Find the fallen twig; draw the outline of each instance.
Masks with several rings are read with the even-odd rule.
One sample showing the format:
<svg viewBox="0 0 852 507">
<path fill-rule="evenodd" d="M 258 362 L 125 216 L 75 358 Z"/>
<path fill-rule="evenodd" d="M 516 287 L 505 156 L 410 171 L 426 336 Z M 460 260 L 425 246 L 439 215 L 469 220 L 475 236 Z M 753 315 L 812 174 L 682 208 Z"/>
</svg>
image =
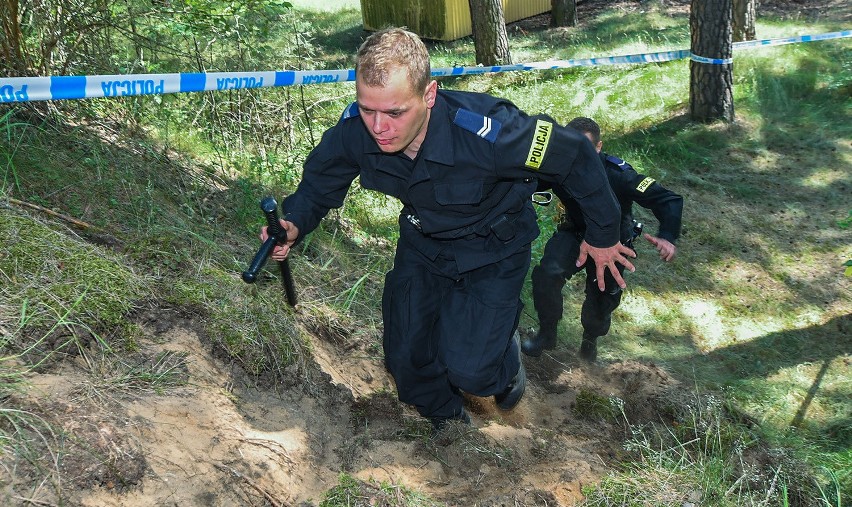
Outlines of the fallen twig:
<svg viewBox="0 0 852 507">
<path fill-rule="evenodd" d="M 52 507 L 56 507 L 56 504 L 51 503 L 44 501 L 31 498 L 27 498 L 15 495 L 14 498 L 22 501 L 27 503 L 31 503 L 35 505 L 45 506 Z"/>
<path fill-rule="evenodd" d="M 32 203 L 18 200 L 10 197 L 7 201 L 18 206 L 30 208 L 60 219 L 81 228 L 89 230 L 104 232 L 102 229 L 86 222 L 84 222 L 69 216 Z"/>
</svg>

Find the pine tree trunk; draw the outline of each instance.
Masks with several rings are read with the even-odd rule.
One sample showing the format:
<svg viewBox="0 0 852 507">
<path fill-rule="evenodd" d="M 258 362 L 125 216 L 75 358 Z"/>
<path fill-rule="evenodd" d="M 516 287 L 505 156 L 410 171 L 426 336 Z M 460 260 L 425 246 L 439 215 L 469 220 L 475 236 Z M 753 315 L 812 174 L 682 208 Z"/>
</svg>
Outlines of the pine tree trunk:
<svg viewBox="0 0 852 507">
<path fill-rule="evenodd" d="M 477 64 L 488 66 L 512 64 L 509 50 L 508 39 L 501 0 L 469 0 L 476 59 Z"/>
<path fill-rule="evenodd" d="M 577 20 L 576 0 L 551 0 L 552 9 L 550 27 L 569 26 L 576 26 Z"/>
<path fill-rule="evenodd" d="M 734 121 L 734 110 L 732 90 L 732 63 L 705 63 L 693 60 L 690 63 L 690 114 L 693 120 L 703 122 L 718 120 Z M 731 0 L 692 0 L 690 13 L 691 51 L 693 55 L 706 58 L 728 60 L 732 58 L 732 34 L 731 19 L 732 13 Z"/>
<path fill-rule="evenodd" d="M 751 40 L 755 40 L 756 36 L 755 26 L 756 18 L 756 13 L 755 0 L 733 0 L 733 17 L 732 22 L 733 30 L 732 41 L 737 42 Z"/>
</svg>

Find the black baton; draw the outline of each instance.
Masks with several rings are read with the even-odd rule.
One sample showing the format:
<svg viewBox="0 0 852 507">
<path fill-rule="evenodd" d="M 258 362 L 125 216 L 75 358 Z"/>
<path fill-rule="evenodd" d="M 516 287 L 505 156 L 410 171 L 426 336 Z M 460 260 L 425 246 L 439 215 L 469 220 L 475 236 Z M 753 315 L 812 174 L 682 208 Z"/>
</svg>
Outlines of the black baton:
<svg viewBox="0 0 852 507">
<path fill-rule="evenodd" d="M 281 226 L 277 209 L 278 205 L 274 197 L 269 196 L 262 199 L 260 206 L 267 220 L 267 230 L 268 238 L 263 244 L 253 259 L 248 269 L 242 273 L 243 282 L 252 283 L 256 281 L 258 272 L 263 266 L 276 245 L 287 243 L 287 231 Z M 286 257 L 283 261 L 278 261 L 281 275 L 281 279 L 289 305 L 295 307 L 297 303 L 294 282 L 288 261 Z"/>
</svg>

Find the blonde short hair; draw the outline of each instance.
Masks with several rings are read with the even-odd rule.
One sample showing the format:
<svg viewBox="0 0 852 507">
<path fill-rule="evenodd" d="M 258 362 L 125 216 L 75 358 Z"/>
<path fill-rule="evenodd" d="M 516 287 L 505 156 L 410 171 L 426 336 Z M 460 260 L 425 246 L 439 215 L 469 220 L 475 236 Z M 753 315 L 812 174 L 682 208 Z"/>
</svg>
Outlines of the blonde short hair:
<svg viewBox="0 0 852 507">
<path fill-rule="evenodd" d="M 358 51 L 356 61 L 356 77 L 368 86 L 384 86 L 392 72 L 399 68 L 406 68 L 408 72 L 408 78 L 412 89 L 419 92 L 425 90 L 431 78 L 431 71 L 428 51 L 425 45 L 417 35 L 402 28 L 387 28 L 373 33 L 363 42 Z"/>
</svg>

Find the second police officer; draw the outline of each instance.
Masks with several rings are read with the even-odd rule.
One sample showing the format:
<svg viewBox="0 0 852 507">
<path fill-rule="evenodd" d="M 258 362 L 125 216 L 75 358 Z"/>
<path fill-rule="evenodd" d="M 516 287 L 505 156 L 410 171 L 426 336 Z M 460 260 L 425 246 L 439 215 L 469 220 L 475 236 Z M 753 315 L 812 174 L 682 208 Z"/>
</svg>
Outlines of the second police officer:
<svg viewBox="0 0 852 507">
<path fill-rule="evenodd" d="M 531 277 L 534 306 L 539 318 L 539 331 L 535 336 L 522 342 L 522 350 L 527 356 L 538 357 L 545 350 L 554 349 L 557 339 L 557 326 L 563 312 L 562 290 L 567 280 L 583 268 L 586 272 L 585 298 L 581 310 L 582 339 L 579 351 L 580 357 L 593 363 L 597 357 L 597 339 L 609 333 L 612 313 L 620 304 L 623 286 L 608 273 L 605 277 L 605 290 L 599 290 L 600 276 L 591 262 L 579 268 L 574 261 L 589 228 L 594 226 L 573 197 L 558 186 L 553 188 L 564 209 L 555 233 L 547 242 L 540 263 L 534 267 Z M 610 185 L 620 205 L 621 242 L 632 249 L 635 234 L 632 207 L 634 202 L 652 211 L 659 222 L 658 235 L 644 234 L 644 238 L 656 248 L 661 259 L 667 262 L 672 260 L 676 253 L 675 243 L 681 232 L 683 198 L 659 184 L 655 179 L 638 173 L 626 162 L 602 151 L 600 126 L 590 118 L 577 117 L 566 125 L 581 132 L 592 142 L 605 168 Z"/>
</svg>

